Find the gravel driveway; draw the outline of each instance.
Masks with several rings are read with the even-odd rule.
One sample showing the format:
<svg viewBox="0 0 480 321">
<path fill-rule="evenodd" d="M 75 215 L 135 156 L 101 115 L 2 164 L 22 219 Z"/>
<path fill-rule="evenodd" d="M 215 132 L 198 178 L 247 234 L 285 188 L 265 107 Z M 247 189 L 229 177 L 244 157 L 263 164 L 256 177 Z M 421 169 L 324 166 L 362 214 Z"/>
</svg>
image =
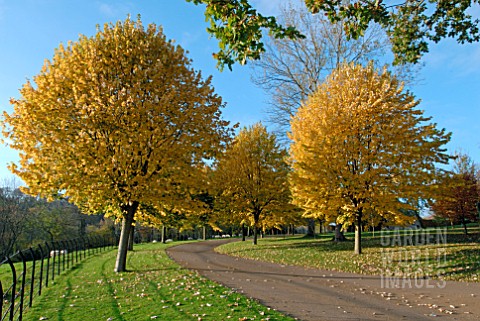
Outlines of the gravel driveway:
<svg viewBox="0 0 480 321">
<path fill-rule="evenodd" d="M 480 284 L 453 282 L 442 283 L 432 280 L 417 280 L 417 283 L 405 283 L 403 287 L 394 287 L 377 276 L 368 276 L 327 271 L 275 264 L 233 257 L 216 253 L 213 248 L 232 240 L 216 240 L 181 245 L 172 247 L 167 250 L 168 255 L 182 266 L 196 271 L 200 274 L 257 300 L 263 304 L 301 320 L 323 321 L 336 320 L 474 320 L 480 320 Z"/>
</svg>

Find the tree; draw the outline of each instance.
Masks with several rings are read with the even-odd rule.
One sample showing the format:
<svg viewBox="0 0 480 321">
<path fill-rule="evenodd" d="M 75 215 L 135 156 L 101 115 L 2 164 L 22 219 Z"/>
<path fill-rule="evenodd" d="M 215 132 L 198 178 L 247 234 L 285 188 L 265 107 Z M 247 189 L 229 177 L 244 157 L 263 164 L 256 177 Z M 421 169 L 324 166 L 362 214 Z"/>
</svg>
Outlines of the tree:
<svg viewBox="0 0 480 321">
<path fill-rule="evenodd" d="M 265 52 L 260 59 L 253 63 L 255 73 L 252 78 L 256 84 L 263 89 L 270 97 L 267 112 L 270 121 L 275 127 L 275 133 L 280 140 L 287 140 L 286 134 L 289 130 L 290 120 L 301 105 L 316 89 L 332 71 L 345 62 L 352 62 L 365 65 L 374 59 L 379 65 L 383 65 L 386 61 L 377 61 L 385 56 L 385 51 L 389 50 L 390 44 L 383 30 L 378 26 L 374 26 L 362 37 L 356 40 L 349 39 L 340 21 L 332 24 L 324 15 L 311 15 L 305 6 L 294 6 L 290 3 L 280 9 L 279 21 L 286 25 L 294 25 L 306 37 L 302 39 L 276 38 L 270 35 L 265 41 Z M 403 79 L 413 75 L 408 65 L 396 69 L 397 76 L 403 72 Z"/>
<path fill-rule="evenodd" d="M 247 60 L 254 60 L 259 59 L 261 54 L 265 51 L 263 43 L 261 42 L 263 29 L 268 29 L 273 36 L 277 38 L 298 38 L 303 36 L 291 26 L 283 27 L 277 23 L 275 17 L 266 17 L 259 13 L 249 4 L 248 0 L 232 0 L 228 1 L 216 0 L 186 0 L 192 2 L 196 5 L 205 4 L 205 16 L 210 25 L 207 29 L 208 32 L 218 39 L 220 48 L 219 52 L 215 53 L 214 58 L 218 61 L 217 65 L 221 71 L 226 66 L 231 70 L 234 63 L 238 62 L 242 64 L 246 64 Z"/>
<path fill-rule="evenodd" d="M 286 151 L 277 144 L 275 135 L 269 134 L 264 126 L 259 122 L 248 128 L 243 128 L 216 164 L 215 175 L 215 184 L 222 193 L 220 197 L 227 205 L 231 213 L 238 215 L 247 215 L 253 220 L 254 234 L 253 244 L 257 244 L 258 229 L 262 220 L 268 215 L 280 217 L 283 211 L 288 211 L 290 204 L 290 193 L 287 178 L 289 168 L 285 161 Z"/>
<path fill-rule="evenodd" d="M 427 1 L 419 0 L 407 0 L 397 4 L 380 0 L 341 1 L 335 0 L 303 0 L 312 14 L 326 15 L 331 22 L 342 22 L 344 30 L 350 38 L 357 39 L 364 35 L 367 29 L 374 24 L 378 24 L 387 31 L 391 42 L 396 63 L 417 63 L 423 54 L 428 52 L 429 41 L 438 42 L 446 37 L 455 38 L 460 43 L 480 41 L 479 19 L 474 19 L 469 10 L 477 8 L 478 1 L 464 0 L 449 1 L 431 0 Z M 218 64 L 221 69 L 226 65 L 230 68 L 236 62 L 244 64 L 249 60 L 258 59 L 265 50 L 262 40 L 262 29 L 266 29 L 277 38 L 301 39 L 303 35 L 290 25 L 284 27 L 276 21 L 275 17 L 266 17 L 256 11 L 250 4 L 249 0 L 186 0 L 198 4 L 206 4 L 205 15 L 210 27 L 206 30 L 219 41 L 220 51 L 213 56 L 218 60 Z"/>
<path fill-rule="evenodd" d="M 2 259 L 11 254 L 14 250 L 25 228 L 25 221 L 28 215 L 28 197 L 20 192 L 17 185 L 17 181 L 13 180 L 5 180 L 0 188 L 0 237 L 0 256 Z"/>
<path fill-rule="evenodd" d="M 453 224 L 461 223 L 464 228 L 464 234 L 468 236 L 467 223 L 477 221 L 477 204 L 480 200 L 480 193 L 476 176 L 477 166 L 469 156 L 465 154 L 460 153 L 456 155 L 454 168 L 452 173 L 447 173 L 442 177 L 439 194 L 432 204 L 431 207 L 436 216 L 448 219 Z"/>
<path fill-rule="evenodd" d="M 10 169 L 28 184 L 27 193 L 51 198 L 62 192 L 63 196 L 90 212 L 97 212 L 108 207 L 123 221 L 115 269 L 119 272 L 126 270 L 127 245 L 135 214 L 140 204 L 160 204 L 168 201 L 180 189 L 188 188 L 193 168 L 215 154 L 218 148 L 230 135 L 226 122 L 221 119 L 222 100 L 213 90 L 210 78 L 203 80 L 200 72 L 192 69 L 183 49 L 167 40 L 161 29 L 152 24 L 145 29 L 139 18 L 135 23 L 128 18 L 125 22 L 106 25 L 92 37 L 81 36 L 79 40 L 57 48 L 52 61 L 47 60 L 39 74 L 22 86 L 20 99 L 11 99 L 15 109 L 11 115 L 5 114 L 4 134 L 11 140 L 11 147 L 20 151 L 20 165 L 11 164 Z"/>
<path fill-rule="evenodd" d="M 411 222 L 411 218 L 403 214 L 399 209 L 412 207 L 401 200 L 418 197 L 429 198 L 433 192 L 432 185 L 436 176 L 435 163 L 447 163 L 449 158 L 442 147 L 450 140 L 450 135 L 443 130 L 436 129 L 416 106 L 420 103 L 409 92 L 405 92 L 397 79 L 385 70 L 378 72 L 371 64 L 365 67 L 353 64 L 344 64 L 340 69 L 334 71 L 300 109 L 292 121 L 291 154 L 293 171 L 291 178 L 293 194 L 296 203 L 307 210 L 321 212 L 326 220 L 355 226 L 355 253 L 360 254 L 362 225 L 368 217 L 368 222 L 376 224 L 383 220 L 392 224 L 405 224 Z"/>
<path fill-rule="evenodd" d="M 170 198 L 170 202 L 164 202 L 155 205 L 147 204 L 141 204 L 135 216 L 135 220 L 143 225 L 163 229 L 167 227 L 182 230 L 194 229 L 197 225 L 201 225 L 203 232 L 203 238 L 206 239 L 206 230 L 208 225 L 217 230 L 218 228 L 215 223 L 214 206 L 214 197 L 211 184 L 212 169 L 204 163 L 201 167 L 197 167 L 194 173 L 191 174 L 190 188 L 186 189 L 179 189 L 171 193 Z"/>
<path fill-rule="evenodd" d="M 86 232 L 85 215 L 81 213 L 77 207 L 66 200 L 56 200 L 52 202 L 48 202 L 44 199 L 37 199 L 35 203 L 29 208 L 29 217 L 26 223 L 26 230 L 29 238 L 28 243 L 41 240 L 44 241 L 54 241 L 70 239 L 85 236 Z"/>
</svg>

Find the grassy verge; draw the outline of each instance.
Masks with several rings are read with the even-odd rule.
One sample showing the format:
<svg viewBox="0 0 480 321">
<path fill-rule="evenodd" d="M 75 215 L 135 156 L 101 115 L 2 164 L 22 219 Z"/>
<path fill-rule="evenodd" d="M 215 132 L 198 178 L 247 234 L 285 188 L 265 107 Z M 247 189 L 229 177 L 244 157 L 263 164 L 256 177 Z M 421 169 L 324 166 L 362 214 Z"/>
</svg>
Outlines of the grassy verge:
<svg viewBox="0 0 480 321">
<path fill-rule="evenodd" d="M 166 256 L 165 249 L 168 245 L 156 243 L 137 246 L 134 251 L 129 253 L 127 266 L 132 272 L 114 273 L 115 251 L 101 253 L 87 259 L 74 268 L 55 279 L 55 285 L 51 286 L 39 297 L 35 299 L 33 307 L 27 311 L 24 320 L 103 320 L 107 321 L 120 320 L 124 321 L 139 320 L 230 320 L 293 320 L 252 300 L 199 276 L 195 273 L 180 267 Z"/>
<path fill-rule="evenodd" d="M 385 233 L 365 233 L 362 239 L 363 247 L 363 255 L 354 256 L 353 252 L 353 235 L 347 234 L 349 241 L 340 243 L 331 242 L 332 235 L 325 235 L 312 239 L 302 237 L 280 238 L 273 239 L 269 238 L 259 240 L 258 246 L 254 246 L 249 242 L 239 242 L 227 244 L 217 248 L 218 252 L 235 256 L 283 264 L 296 265 L 333 271 L 339 271 L 373 275 L 382 275 L 400 277 L 422 277 L 438 278 L 449 280 L 479 282 L 480 268 L 480 231 L 476 229 L 470 229 L 471 237 L 464 237 L 462 229 L 437 230 L 436 229 L 415 231 L 400 231 Z"/>
</svg>

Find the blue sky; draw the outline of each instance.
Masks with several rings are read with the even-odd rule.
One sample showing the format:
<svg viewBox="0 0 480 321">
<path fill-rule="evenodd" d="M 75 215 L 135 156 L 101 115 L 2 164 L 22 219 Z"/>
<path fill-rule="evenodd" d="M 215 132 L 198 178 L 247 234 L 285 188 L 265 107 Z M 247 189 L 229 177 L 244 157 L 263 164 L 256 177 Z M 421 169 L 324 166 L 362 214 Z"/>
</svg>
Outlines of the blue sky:
<svg viewBox="0 0 480 321">
<path fill-rule="evenodd" d="M 254 86 L 250 80 L 251 69 L 247 66 L 235 65 L 233 71 L 219 72 L 211 54 L 217 50 L 216 40 L 210 38 L 205 29 L 207 25 L 205 21 L 203 7 L 194 5 L 183 0 L 144 0 L 140 1 L 102 0 L 0 0 L 0 109 L 11 114 L 12 108 L 9 103 L 10 97 L 18 97 L 18 91 L 26 80 L 31 78 L 39 72 L 45 59 L 50 59 L 53 55 L 54 50 L 59 44 L 77 40 L 79 33 L 90 36 L 96 33 L 96 25 L 125 19 L 129 13 L 134 19 L 140 13 L 144 25 L 155 23 L 163 26 L 166 36 L 174 40 L 187 50 L 195 68 L 202 71 L 203 76 L 213 75 L 213 83 L 218 94 L 222 96 L 227 105 L 224 111 L 224 118 L 244 126 L 267 118 L 265 112 L 267 98 L 262 91 Z M 420 107 L 441 127 L 453 132 L 453 138 L 448 147 L 452 152 L 459 149 L 469 154 L 476 162 L 480 162 L 480 44 L 466 45 L 459 45 L 452 41 L 448 40 L 436 45 L 432 45 L 430 52 L 422 59 L 425 65 L 420 75 L 420 81 L 412 90 L 415 95 L 422 100 Z M 1 144 L 0 155 L 0 179 L 10 177 L 7 164 L 18 159 L 16 152 Z M 278 6 L 283 0 L 254 0 L 254 6 L 265 14 L 275 14 Z M 480 16 L 479 9 L 476 16 Z"/>
</svg>

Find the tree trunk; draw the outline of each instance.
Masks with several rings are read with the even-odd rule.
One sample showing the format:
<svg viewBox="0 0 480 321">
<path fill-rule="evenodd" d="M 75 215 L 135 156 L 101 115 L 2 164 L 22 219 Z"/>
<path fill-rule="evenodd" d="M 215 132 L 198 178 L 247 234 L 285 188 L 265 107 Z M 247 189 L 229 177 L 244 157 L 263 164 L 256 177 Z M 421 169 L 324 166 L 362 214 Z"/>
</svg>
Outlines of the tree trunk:
<svg viewBox="0 0 480 321">
<path fill-rule="evenodd" d="M 202 238 L 205 242 L 206 238 L 206 227 L 205 224 L 202 228 L 202 235 L 203 233 Z"/>
<path fill-rule="evenodd" d="M 360 255 L 362 252 L 361 240 L 362 226 L 362 211 L 360 208 L 357 213 L 355 228 L 355 241 L 354 252 L 355 254 Z"/>
<path fill-rule="evenodd" d="M 253 244 L 256 245 L 257 245 L 258 237 L 258 229 L 260 214 L 260 210 L 259 212 L 255 212 L 253 213 L 254 219 L 254 237 Z"/>
<path fill-rule="evenodd" d="M 129 234 L 128 247 L 128 251 L 133 251 L 134 242 L 135 224 L 135 220 L 133 220 L 132 226 Z"/>
<path fill-rule="evenodd" d="M 465 219 L 462 218 L 462 224 L 464 228 L 464 232 L 467 237 L 468 235 L 467 225 Z"/>
<path fill-rule="evenodd" d="M 132 229 L 132 225 L 134 221 L 134 216 L 139 204 L 137 202 L 133 202 L 133 204 L 126 206 L 122 207 L 123 214 L 124 216 L 122 220 L 122 226 L 117 255 L 114 272 L 126 272 L 126 262 L 128 246 L 130 231 Z"/>
<path fill-rule="evenodd" d="M 319 234 L 323 234 L 324 230 L 323 224 L 324 224 L 323 220 L 320 219 L 318 220 L 319 224 Z"/>
<path fill-rule="evenodd" d="M 166 243 L 166 228 L 163 224 L 162 227 L 161 241 L 162 243 Z"/>
<path fill-rule="evenodd" d="M 246 239 L 247 228 L 246 227 L 244 222 L 242 225 L 242 241 L 245 241 Z"/>
<path fill-rule="evenodd" d="M 79 235 L 81 236 L 85 236 L 86 234 L 86 221 L 85 217 L 82 216 L 80 219 Z"/>
<path fill-rule="evenodd" d="M 421 229 L 425 228 L 423 221 L 423 220 L 420 215 L 418 211 L 415 211 L 415 216 L 418 222 L 419 222 L 420 228 L 423 228 Z"/>
<path fill-rule="evenodd" d="M 307 220 L 307 236 L 314 237 L 315 235 L 315 220 L 311 218 L 310 218 L 308 219 Z"/>
<path fill-rule="evenodd" d="M 342 231 L 342 224 L 337 223 L 335 227 L 335 230 L 334 239 L 332 239 L 336 242 L 343 242 L 347 240 Z"/>
</svg>

